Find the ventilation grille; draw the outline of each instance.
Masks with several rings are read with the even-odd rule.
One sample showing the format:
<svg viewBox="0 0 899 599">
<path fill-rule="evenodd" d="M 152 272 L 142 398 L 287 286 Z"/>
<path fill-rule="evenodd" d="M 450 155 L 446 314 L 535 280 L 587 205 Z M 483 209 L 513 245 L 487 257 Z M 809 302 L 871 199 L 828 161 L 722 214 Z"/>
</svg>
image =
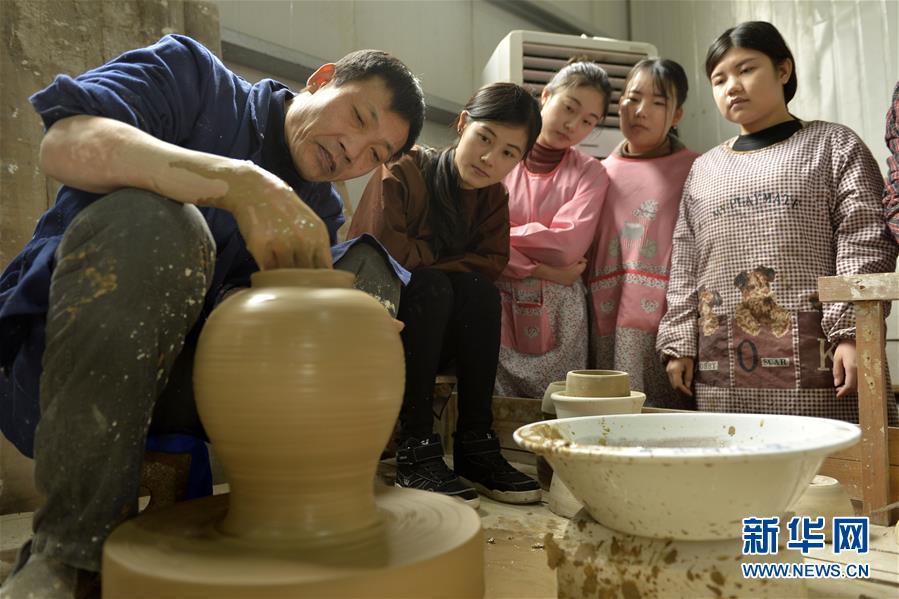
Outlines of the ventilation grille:
<svg viewBox="0 0 899 599">
<path fill-rule="evenodd" d="M 557 72 L 563 68 L 573 56 L 587 56 L 597 63 L 608 73 L 613 91 L 608 113 L 602 127 L 617 129 L 619 123 L 618 103 L 622 93 L 626 76 L 634 65 L 648 55 L 644 53 L 599 50 L 587 48 L 524 42 L 522 46 L 522 74 L 523 86 L 539 97 L 545 86 Z"/>
</svg>

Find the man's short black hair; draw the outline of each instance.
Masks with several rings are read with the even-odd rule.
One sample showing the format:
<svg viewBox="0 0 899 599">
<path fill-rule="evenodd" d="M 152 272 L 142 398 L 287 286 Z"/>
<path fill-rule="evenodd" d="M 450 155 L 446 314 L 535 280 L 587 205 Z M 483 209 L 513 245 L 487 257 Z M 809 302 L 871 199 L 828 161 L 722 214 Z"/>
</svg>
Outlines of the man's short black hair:
<svg viewBox="0 0 899 599">
<path fill-rule="evenodd" d="M 359 50 L 345 56 L 336 62 L 332 81 L 336 87 L 350 82 L 365 80 L 375 76 L 380 77 L 392 94 L 390 109 L 409 123 L 409 131 L 405 144 L 397 153 L 396 157 L 408 151 L 415 143 L 422 129 L 425 115 L 425 106 L 424 95 L 419 81 L 404 63 L 386 52 L 375 50 Z"/>
</svg>

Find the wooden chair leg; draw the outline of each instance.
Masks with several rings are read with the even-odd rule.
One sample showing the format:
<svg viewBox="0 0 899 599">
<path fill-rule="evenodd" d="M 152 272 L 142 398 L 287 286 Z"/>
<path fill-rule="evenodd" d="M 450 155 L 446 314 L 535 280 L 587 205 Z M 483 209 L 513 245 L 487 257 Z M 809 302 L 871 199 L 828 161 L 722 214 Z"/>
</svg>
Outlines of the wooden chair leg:
<svg viewBox="0 0 899 599">
<path fill-rule="evenodd" d="M 869 516 L 872 523 L 881 525 L 890 523 L 892 514 L 883 508 L 890 503 L 890 471 L 888 413 L 887 405 L 895 400 L 886 379 L 886 346 L 883 302 L 899 299 L 899 273 L 879 273 L 824 277 L 818 279 L 819 300 L 824 303 L 850 302 L 854 305 L 856 316 L 856 344 L 859 372 L 859 423 L 862 430 L 862 438 L 859 449 L 862 513 Z"/>
<path fill-rule="evenodd" d="M 863 496 L 863 513 L 870 516 L 871 524 L 889 525 L 890 515 L 889 511 L 871 513 L 875 510 L 888 504 L 890 484 L 887 419 L 887 402 L 892 395 L 888 391 L 884 361 L 885 334 L 883 304 L 879 301 L 855 301 L 857 331 L 856 338 L 859 372 L 859 423 L 862 429 L 861 452 Z"/>
</svg>

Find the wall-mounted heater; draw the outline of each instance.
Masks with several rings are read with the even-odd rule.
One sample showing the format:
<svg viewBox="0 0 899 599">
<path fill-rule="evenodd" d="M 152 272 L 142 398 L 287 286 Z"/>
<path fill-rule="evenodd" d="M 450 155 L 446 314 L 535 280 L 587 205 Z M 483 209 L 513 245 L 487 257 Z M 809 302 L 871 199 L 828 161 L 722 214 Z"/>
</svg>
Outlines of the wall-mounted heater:
<svg viewBox="0 0 899 599">
<path fill-rule="evenodd" d="M 587 55 L 603 67 L 609 75 L 613 89 L 612 99 L 606 119 L 578 146 L 582 151 L 600 158 L 608 155 L 623 138 L 618 127 L 618 101 L 622 92 L 626 76 L 634 64 L 648 56 L 657 56 L 657 49 L 650 43 L 530 31 L 514 30 L 502 39 L 488 61 L 482 73 L 482 84 L 500 81 L 510 81 L 524 86 L 538 97 L 546 84 L 574 55 Z"/>
</svg>

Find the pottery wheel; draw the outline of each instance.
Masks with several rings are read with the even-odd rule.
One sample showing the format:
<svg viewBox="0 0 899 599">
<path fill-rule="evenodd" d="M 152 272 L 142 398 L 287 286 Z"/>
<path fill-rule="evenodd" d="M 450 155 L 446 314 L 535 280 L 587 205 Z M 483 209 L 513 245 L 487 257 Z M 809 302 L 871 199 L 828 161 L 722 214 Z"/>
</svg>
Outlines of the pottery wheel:
<svg viewBox="0 0 899 599">
<path fill-rule="evenodd" d="M 312 550 L 296 544 L 261 544 L 223 535 L 215 527 L 227 511 L 228 494 L 186 502 L 132 519 L 116 529 L 105 543 L 102 568 L 102 590 L 104 599 L 127 598 L 192 597 L 215 598 L 350 597 L 482 597 L 484 592 L 484 547 L 480 518 L 474 510 L 460 502 L 438 494 L 415 490 L 379 487 L 375 494 L 377 507 L 384 517 L 383 534 L 359 546 L 330 551 Z"/>
<path fill-rule="evenodd" d="M 744 561 L 778 562 L 783 563 L 802 562 L 801 553 L 781 547 L 776 555 L 758 556 L 742 556 L 742 539 L 703 541 L 691 541 L 656 539 L 635 536 L 615 531 L 594 521 L 585 510 L 581 510 L 570 520 L 560 541 L 547 534 L 545 545 L 549 566 L 557 570 L 558 598 L 602 597 L 629 598 L 639 597 L 706 598 L 737 597 L 779 599 L 783 597 L 802 598 L 808 595 L 802 580 L 764 580 L 743 578 L 740 563 Z"/>
</svg>

